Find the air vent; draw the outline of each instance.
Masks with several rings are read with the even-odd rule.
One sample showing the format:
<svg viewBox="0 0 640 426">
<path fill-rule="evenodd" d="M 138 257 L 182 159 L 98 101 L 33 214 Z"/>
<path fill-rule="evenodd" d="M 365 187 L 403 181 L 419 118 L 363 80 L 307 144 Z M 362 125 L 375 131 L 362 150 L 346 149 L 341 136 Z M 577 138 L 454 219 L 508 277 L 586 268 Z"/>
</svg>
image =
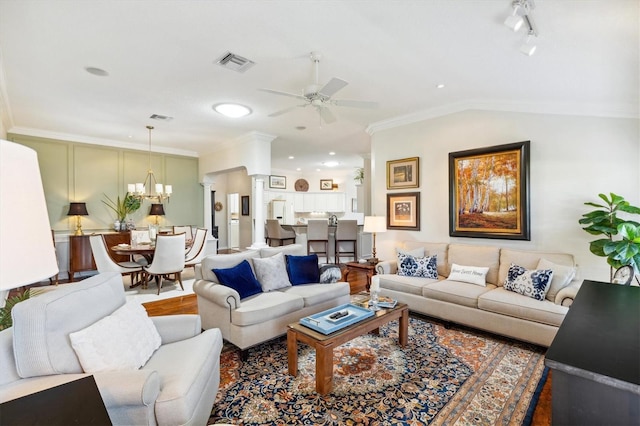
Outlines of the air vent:
<svg viewBox="0 0 640 426">
<path fill-rule="evenodd" d="M 156 114 L 152 114 L 150 117 L 151 119 L 161 121 L 170 121 L 174 118 L 172 117 Z"/>
<path fill-rule="evenodd" d="M 256 64 L 254 62 L 243 57 L 230 52 L 227 52 L 216 60 L 216 63 L 225 68 L 238 72 L 242 73 L 251 67 Z"/>
</svg>

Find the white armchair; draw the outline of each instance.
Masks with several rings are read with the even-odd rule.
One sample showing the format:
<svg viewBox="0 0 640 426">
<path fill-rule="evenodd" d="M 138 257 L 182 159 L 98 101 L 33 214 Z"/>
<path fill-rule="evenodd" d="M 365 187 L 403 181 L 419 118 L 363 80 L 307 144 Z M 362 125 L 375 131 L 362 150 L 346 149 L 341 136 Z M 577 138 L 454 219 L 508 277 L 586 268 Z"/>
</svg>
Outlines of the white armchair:
<svg viewBox="0 0 640 426">
<path fill-rule="evenodd" d="M 211 329 L 201 333 L 201 324 L 199 315 L 176 315 L 164 317 L 150 317 L 161 339 L 160 346 L 140 369 L 95 372 L 94 377 L 112 423 L 116 425 L 129 425 L 182 424 L 205 425 L 209 416 L 219 387 L 222 337 L 219 329 Z M 104 273 L 89 278 L 79 283 L 62 287 L 17 304 L 12 311 L 14 327 L 0 331 L 0 403 L 87 376 L 71 343 L 69 335 L 86 328 L 112 314 L 125 304 L 124 287 L 120 273 Z M 139 326 L 133 322 L 130 327 Z"/>
</svg>

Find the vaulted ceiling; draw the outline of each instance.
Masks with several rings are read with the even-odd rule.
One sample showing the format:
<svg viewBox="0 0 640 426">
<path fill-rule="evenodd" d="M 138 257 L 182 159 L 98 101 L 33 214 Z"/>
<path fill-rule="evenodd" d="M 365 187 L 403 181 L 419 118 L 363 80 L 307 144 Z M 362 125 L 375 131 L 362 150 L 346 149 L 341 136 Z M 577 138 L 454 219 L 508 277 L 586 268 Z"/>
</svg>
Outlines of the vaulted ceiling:
<svg viewBox="0 0 640 426">
<path fill-rule="evenodd" d="M 431 116 L 471 108 L 609 116 L 638 117 L 640 92 L 639 35 L 640 8 L 638 0 L 536 0 L 532 15 L 539 33 L 535 55 L 528 57 L 518 51 L 526 32 L 515 33 L 502 24 L 512 9 L 510 0 L 426 0 L 384 1 L 256 0 L 168 1 L 145 0 L 116 1 L 94 0 L 0 0 L 0 94 L 8 132 L 146 149 L 149 140 L 145 125 L 154 125 L 153 149 L 195 156 L 215 151 L 218 146 L 254 130 L 276 136 L 272 146 L 272 168 L 308 171 L 322 166 L 331 150 L 342 167 L 357 167 L 369 149 L 368 128 L 376 128 L 411 115 Z M 320 52 L 319 86 L 336 77 L 349 83 L 332 98 L 378 102 L 378 109 L 331 106 L 336 122 L 324 125 L 312 105 L 274 117 L 269 114 L 302 104 L 301 100 L 258 90 L 264 88 L 297 94 L 314 81 L 310 51 Z M 213 104 L 236 101 L 251 108 L 252 114 L 243 118 L 225 118 L 212 110 Z M 254 66 L 241 73 L 219 66 L 216 61 L 228 51 L 255 62 Z M 109 76 L 97 76 L 86 71 L 87 66 L 103 69 Z M 172 117 L 170 121 L 150 120 L 152 113 Z"/>
</svg>

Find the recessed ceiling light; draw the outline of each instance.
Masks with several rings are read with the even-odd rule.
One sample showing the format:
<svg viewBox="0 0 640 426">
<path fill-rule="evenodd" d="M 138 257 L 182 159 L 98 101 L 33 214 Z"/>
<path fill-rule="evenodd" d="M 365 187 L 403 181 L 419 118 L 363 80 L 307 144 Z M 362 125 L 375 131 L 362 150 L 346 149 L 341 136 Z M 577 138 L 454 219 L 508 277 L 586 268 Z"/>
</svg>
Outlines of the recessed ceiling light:
<svg viewBox="0 0 640 426">
<path fill-rule="evenodd" d="M 84 69 L 89 73 L 93 75 L 104 77 L 104 76 L 108 76 L 110 74 L 108 72 L 102 69 L 95 67 L 85 67 Z"/>
<path fill-rule="evenodd" d="M 315 170 L 318 172 L 320 172 L 322 170 L 318 168 L 318 169 Z"/>
<path fill-rule="evenodd" d="M 437 85 L 436 88 L 441 89 L 445 87 L 445 85 L 441 83 Z"/>
<path fill-rule="evenodd" d="M 252 110 L 244 105 L 232 103 L 221 103 L 213 106 L 213 109 L 217 112 L 227 117 L 233 118 L 237 118 L 246 116 L 251 114 Z"/>
<path fill-rule="evenodd" d="M 330 154 L 329 155 L 333 156 L 333 155 L 337 154 L 336 153 L 332 151 L 328 153 Z"/>
<path fill-rule="evenodd" d="M 288 156 L 288 159 L 292 160 L 293 159 L 296 157 L 292 156 Z"/>
<path fill-rule="evenodd" d="M 301 171 L 301 168 L 297 167 L 299 168 L 296 168 L 296 171 Z"/>
<path fill-rule="evenodd" d="M 330 161 L 321 163 L 327 167 L 335 167 L 339 165 L 339 162 L 335 161 Z"/>
</svg>

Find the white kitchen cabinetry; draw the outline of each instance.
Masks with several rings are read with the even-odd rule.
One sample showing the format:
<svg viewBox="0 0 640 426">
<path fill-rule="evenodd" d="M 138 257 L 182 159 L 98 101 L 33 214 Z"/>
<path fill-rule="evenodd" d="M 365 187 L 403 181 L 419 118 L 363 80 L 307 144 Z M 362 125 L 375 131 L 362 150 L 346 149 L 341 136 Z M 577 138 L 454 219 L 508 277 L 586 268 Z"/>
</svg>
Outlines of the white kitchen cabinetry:
<svg viewBox="0 0 640 426">
<path fill-rule="evenodd" d="M 293 201 L 294 211 L 297 213 L 323 212 L 338 213 L 345 211 L 345 194 L 343 193 L 329 192 L 331 193 L 294 193 Z"/>
</svg>

